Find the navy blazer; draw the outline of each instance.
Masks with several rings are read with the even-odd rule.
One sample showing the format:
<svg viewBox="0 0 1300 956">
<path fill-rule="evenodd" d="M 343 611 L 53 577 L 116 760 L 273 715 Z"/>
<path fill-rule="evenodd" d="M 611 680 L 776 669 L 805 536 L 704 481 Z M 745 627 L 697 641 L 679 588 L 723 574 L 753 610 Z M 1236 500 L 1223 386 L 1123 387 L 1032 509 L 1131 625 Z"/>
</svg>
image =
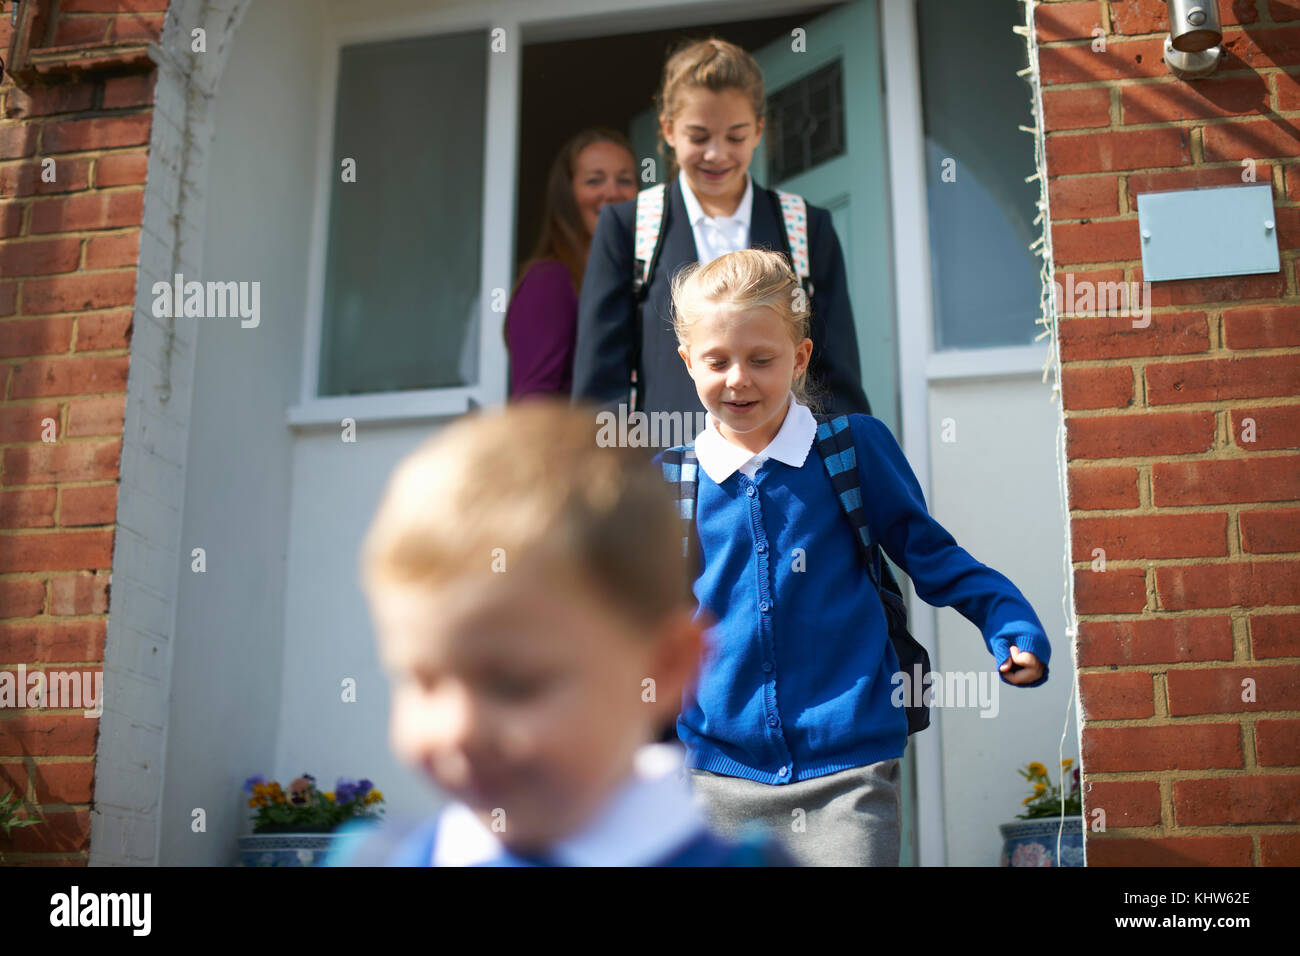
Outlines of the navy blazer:
<svg viewBox="0 0 1300 956">
<path fill-rule="evenodd" d="M 572 395 L 575 401 L 588 400 L 613 410 L 628 400 L 636 314 L 633 280 L 635 199 L 601 208 L 587 263 L 579 303 Z M 843 254 L 828 210 L 807 203 L 808 239 L 813 284 L 810 376 L 825 389 L 825 411 L 832 414 L 872 413 L 861 383 L 858 344 L 848 292 Z M 669 182 L 661 251 L 644 305 L 638 407 L 645 412 L 703 412 L 694 384 L 677 351 L 678 345 L 671 323 L 670 279 L 684 266 L 699 260 L 678 177 Z M 783 251 L 784 226 L 776 193 L 754 183 L 749 247 Z"/>
</svg>

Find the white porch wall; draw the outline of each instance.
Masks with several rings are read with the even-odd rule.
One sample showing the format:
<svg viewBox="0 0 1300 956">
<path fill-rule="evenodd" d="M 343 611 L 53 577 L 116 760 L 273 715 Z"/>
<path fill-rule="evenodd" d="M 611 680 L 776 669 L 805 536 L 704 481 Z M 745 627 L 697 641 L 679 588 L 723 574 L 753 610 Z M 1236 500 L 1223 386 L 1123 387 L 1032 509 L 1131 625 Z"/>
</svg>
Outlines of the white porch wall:
<svg viewBox="0 0 1300 956">
<path fill-rule="evenodd" d="M 997 866 L 1002 846 L 997 824 L 1013 821 L 1030 786 L 1015 770 L 1036 759 L 1046 765 L 1053 782 L 1059 781 L 1058 749 L 1075 675 L 1062 606 L 1064 527 L 1059 503 L 1054 449 L 1057 409 L 1048 399 L 1051 387 L 1035 375 L 930 383 L 930 511 L 976 559 L 1003 573 L 1023 592 L 1042 622 L 1053 647 L 1048 682 L 1030 690 L 999 683 L 997 718 L 983 718 L 977 709 L 933 709 L 942 722 L 942 768 L 948 866 Z M 946 671 L 994 671 L 994 664 L 977 629 L 952 608 L 938 609 L 938 659 L 931 664 Z M 1072 715 L 1063 756 L 1078 761 L 1077 732 Z M 947 444 L 940 440 L 944 418 L 956 420 L 956 442 Z"/>
<path fill-rule="evenodd" d="M 236 835 L 246 832 L 248 811 L 237 786 L 253 772 L 286 782 L 306 770 L 330 788 L 338 776 L 369 777 L 385 791 L 390 815 L 430 812 L 438 800 L 425 782 L 390 757 L 386 729 L 388 696 L 356 578 L 357 548 L 394 463 L 431 433 L 433 423 L 358 426 L 356 444 L 343 444 L 337 428 L 290 431 L 284 411 L 298 400 L 314 179 L 318 163 L 318 86 L 322 73 L 321 5 L 311 0 L 258 0 L 241 25 L 217 98 L 204 236 L 203 279 L 261 281 L 262 324 L 256 330 L 208 319 L 199 326 L 181 549 L 206 548 L 207 574 L 181 573 L 159 862 L 166 865 L 230 863 Z M 981 719 L 976 710 L 936 712 L 943 725 L 942 752 L 948 864 L 996 866 L 1001 841 L 995 824 L 1012 819 L 1027 788 L 1014 768 L 1037 758 L 1053 769 L 1073 675 L 1061 606 L 1063 524 L 1057 499 L 1054 445 L 1056 411 L 1037 376 L 934 384 L 930 389 L 931 508 L 974 557 L 1007 574 L 1029 597 L 1053 640 L 1053 673 L 1047 685 L 1026 693 L 1001 686 L 999 719 Z M 950 670 L 991 670 L 992 663 L 977 632 L 955 611 L 939 611 L 937 665 Z M 347 3 L 330 7 L 340 19 L 369 17 L 372 7 Z M 943 418 L 958 420 L 956 445 L 938 441 Z M 207 834 L 191 833 L 191 812 L 198 806 L 207 810 Z M 341 681 L 356 679 L 357 703 L 341 702 Z M 384 8 L 426 11 L 437 4 L 401 0 Z M 1077 757 L 1077 735 L 1071 726 L 1064 756 Z"/>
<path fill-rule="evenodd" d="M 389 476 L 398 461 L 433 432 L 429 424 L 380 426 L 359 424 L 356 444 L 341 442 L 339 428 L 302 433 L 294 445 L 284 632 L 284 663 L 281 683 L 275 768 L 280 780 L 311 772 L 323 789 L 333 789 L 338 777 L 369 778 L 384 793 L 388 816 L 429 813 L 443 801 L 425 779 L 396 761 L 387 745 L 388 687 L 375 650 L 372 626 L 357 579 L 360 546 Z M 343 680 L 355 679 L 356 702 L 343 703 Z"/>
<path fill-rule="evenodd" d="M 300 362 L 308 228 L 313 187 L 303 170 L 314 170 L 320 43 L 317 4 L 308 0 L 254 2 L 238 32 L 217 95 L 204 222 L 203 274 L 185 279 L 260 281 L 261 326 L 242 329 L 238 320 L 206 319 L 199 322 L 180 553 L 185 566 L 180 573 L 159 860 L 162 865 L 224 865 L 233 862 L 235 836 L 245 831 L 248 808 L 237 789 L 247 775 L 258 772 L 283 779 L 286 768 L 276 761 L 276 736 L 283 709 L 282 664 L 293 442 L 283 412 L 296 399 Z M 206 549 L 207 573 L 190 573 L 188 555 L 195 546 Z M 191 812 L 200 806 L 206 811 L 207 833 L 191 832 Z M 321 582 L 320 589 L 333 594 L 333 582 Z"/>
</svg>

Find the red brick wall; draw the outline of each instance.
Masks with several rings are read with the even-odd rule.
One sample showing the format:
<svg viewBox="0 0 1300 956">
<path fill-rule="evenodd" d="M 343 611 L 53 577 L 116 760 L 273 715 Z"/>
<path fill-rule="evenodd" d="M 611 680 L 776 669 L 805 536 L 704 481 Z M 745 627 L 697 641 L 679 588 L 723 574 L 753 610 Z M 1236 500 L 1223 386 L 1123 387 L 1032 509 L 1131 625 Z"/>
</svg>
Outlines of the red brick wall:
<svg viewBox="0 0 1300 956">
<path fill-rule="evenodd" d="M 103 663 L 130 336 L 153 92 L 153 76 L 112 68 L 112 45 L 157 37 L 167 0 L 63 0 L 53 35 L 55 45 L 79 44 L 95 54 L 102 71 L 89 75 L 52 68 L 39 82 L 19 90 L 8 76 L 0 87 L 0 670 L 101 668 Z M 0 709 L 0 795 L 12 790 L 40 806 L 46 823 L 0 836 L 0 851 L 9 863 L 81 864 L 87 860 L 97 720 L 74 710 Z M 9 50 L 11 26 L 7 8 L 0 19 L 0 52 Z M 45 159 L 54 159 L 55 182 L 41 179 Z M 55 441 L 42 440 L 45 419 L 56 422 Z"/>
<path fill-rule="evenodd" d="M 1300 865 L 1300 324 L 1300 4 L 1294 0 L 1220 0 L 1226 54 L 1213 78 L 1192 82 L 1173 77 L 1161 58 L 1168 10 L 1160 0 L 1061 0 L 1037 8 L 1053 250 L 1057 280 L 1142 282 L 1137 193 L 1242 183 L 1242 158 L 1256 159 L 1256 181 L 1273 186 L 1281 266 L 1279 273 L 1151 283 L 1151 326 L 1134 329 L 1131 316 L 1063 316 L 1059 325 L 1075 577 L 1088 865 Z M 1256 701 L 1242 702 L 1245 677 L 1256 684 Z M 1105 52 L 1092 48 L 1095 26 L 1106 33 Z M 1256 441 L 1245 441 L 1243 419 L 1254 419 Z M 1097 809 L 1105 812 L 1105 832 L 1091 831 Z M 1094 570 L 1094 549 L 1105 550 L 1106 570 Z"/>
</svg>

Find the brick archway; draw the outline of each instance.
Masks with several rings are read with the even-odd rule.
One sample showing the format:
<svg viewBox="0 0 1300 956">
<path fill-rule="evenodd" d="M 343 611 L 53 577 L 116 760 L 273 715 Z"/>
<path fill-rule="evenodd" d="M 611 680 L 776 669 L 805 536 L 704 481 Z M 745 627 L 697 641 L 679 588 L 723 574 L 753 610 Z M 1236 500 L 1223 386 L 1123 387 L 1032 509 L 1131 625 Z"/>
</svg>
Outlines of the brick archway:
<svg viewBox="0 0 1300 956">
<path fill-rule="evenodd" d="M 0 131 L 0 159 L 25 159 L 0 186 L 0 198 L 18 198 L 0 208 L 0 239 L 16 238 L 0 273 L 21 278 L 0 283 L 0 316 L 18 315 L 6 336 L 7 354 L 23 356 L 3 397 L 17 402 L 0 417 L 0 442 L 39 442 L 42 422 L 55 421 L 56 441 L 23 449 L 18 466 L 37 490 L 10 492 L 5 526 L 29 529 L 0 541 L 0 571 L 18 575 L 0 581 L 0 601 L 12 622 L 0 623 L 3 658 L 102 670 L 109 703 L 97 721 L 77 714 L 23 713 L 8 720 L 0 753 L 0 786 L 41 805 L 47 824 L 16 832 L 6 855 L 15 863 L 156 864 L 169 698 L 183 490 L 195 341 L 194 319 L 155 319 L 150 310 L 152 282 L 199 269 L 207 157 L 212 136 L 210 111 L 233 37 L 252 0 L 134 0 L 130 3 L 66 0 L 22 5 L 17 25 L 0 20 L 0 49 L 8 49 Z"/>
</svg>

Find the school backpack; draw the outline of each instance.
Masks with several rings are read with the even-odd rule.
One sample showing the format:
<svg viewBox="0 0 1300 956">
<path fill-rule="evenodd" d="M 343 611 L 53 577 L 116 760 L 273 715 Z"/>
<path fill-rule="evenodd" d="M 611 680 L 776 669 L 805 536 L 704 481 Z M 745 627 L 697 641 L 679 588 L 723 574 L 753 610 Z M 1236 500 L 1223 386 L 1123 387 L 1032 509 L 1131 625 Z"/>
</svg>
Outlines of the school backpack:
<svg viewBox="0 0 1300 956">
<path fill-rule="evenodd" d="M 637 198 L 634 238 L 633 290 L 636 303 L 636 325 L 633 344 L 630 411 L 637 409 L 637 374 L 640 364 L 644 304 L 654 269 L 660 254 L 663 240 L 662 226 L 667 186 L 661 183 L 639 192 Z M 774 190 L 780 206 L 784 228 L 782 235 L 784 252 L 806 293 L 810 311 L 814 289 L 811 277 L 807 231 L 806 203 L 801 195 Z"/>
<path fill-rule="evenodd" d="M 846 518 L 853 530 L 858 552 L 881 601 L 888 624 L 889 636 L 899 662 L 899 668 L 909 682 L 916 682 L 921 686 L 913 686 L 906 707 L 909 736 L 929 726 L 930 714 L 922 692 L 931 670 L 928 652 L 908 631 L 906 609 L 900 588 L 887 564 L 882 562 L 878 543 L 873 538 L 862 503 L 855 449 L 848 417 L 815 414 L 817 425 L 816 444 Z M 665 480 L 675 487 L 679 515 L 684 523 L 683 549 L 688 560 L 697 561 L 700 549 L 695 523 L 695 505 L 698 494 L 698 464 L 693 445 L 689 444 L 663 450 L 660 461 Z M 698 569 L 697 565 L 692 568 L 692 580 Z"/>
</svg>

